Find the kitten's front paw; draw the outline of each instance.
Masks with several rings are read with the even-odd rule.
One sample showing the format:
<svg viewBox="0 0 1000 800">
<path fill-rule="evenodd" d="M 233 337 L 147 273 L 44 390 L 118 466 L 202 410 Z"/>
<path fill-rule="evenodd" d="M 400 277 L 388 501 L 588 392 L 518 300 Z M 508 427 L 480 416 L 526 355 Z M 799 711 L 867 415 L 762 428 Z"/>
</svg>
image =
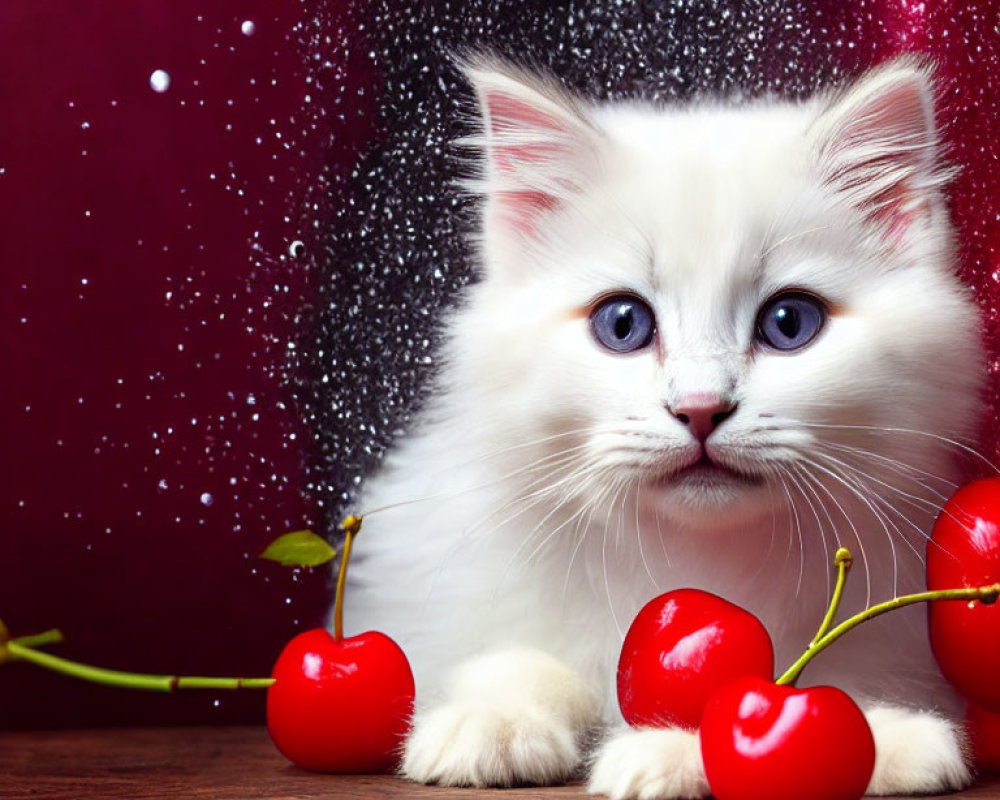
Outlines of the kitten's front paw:
<svg viewBox="0 0 1000 800">
<path fill-rule="evenodd" d="M 562 720 L 522 708 L 506 710 L 490 705 L 472 706 L 452 703 L 418 714 L 405 746 L 402 768 L 403 775 L 415 781 L 452 786 L 507 787 L 519 784 L 549 784 L 564 781 L 573 774 L 581 758 L 574 730 Z"/>
<path fill-rule="evenodd" d="M 709 796 L 710 790 L 704 772 L 697 733 L 678 729 L 667 728 L 620 731 L 609 738 L 599 750 L 591 771 L 588 787 L 589 794 L 605 794 L 613 800 L 698 800 Z"/>
<path fill-rule="evenodd" d="M 868 795 L 895 795 L 936 794 L 959 790 L 971 784 L 971 774 L 964 757 L 964 740 L 956 725 L 934 714 L 890 707 L 878 707 L 868 711 L 866 715 L 875 740 L 876 758 L 874 773 L 867 791 Z"/>
</svg>

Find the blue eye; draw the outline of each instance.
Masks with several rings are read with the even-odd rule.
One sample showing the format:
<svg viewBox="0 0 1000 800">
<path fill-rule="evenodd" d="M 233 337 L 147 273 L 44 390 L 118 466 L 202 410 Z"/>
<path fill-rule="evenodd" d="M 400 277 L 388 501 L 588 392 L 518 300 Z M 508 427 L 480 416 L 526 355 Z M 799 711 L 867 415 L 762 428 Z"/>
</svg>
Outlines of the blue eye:
<svg viewBox="0 0 1000 800">
<path fill-rule="evenodd" d="M 627 295 L 619 295 L 606 298 L 598 303 L 591 313 L 590 320 L 593 333 L 598 342 L 615 353 L 630 353 L 646 347 L 652 341 L 655 330 L 655 321 L 653 312 L 647 304 L 636 297 Z"/>
<path fill-rule="evenodd" d="M 802 348 L 813 340 L 819 333 L 826 321 L 827 309 L 824 303 L 814 296 L 805 293 L 787 292 L 775 296 L 765 303 L 760 310 L 757 321 L 757 339 L 778 351 L 792 351 Z"/>
</svg>

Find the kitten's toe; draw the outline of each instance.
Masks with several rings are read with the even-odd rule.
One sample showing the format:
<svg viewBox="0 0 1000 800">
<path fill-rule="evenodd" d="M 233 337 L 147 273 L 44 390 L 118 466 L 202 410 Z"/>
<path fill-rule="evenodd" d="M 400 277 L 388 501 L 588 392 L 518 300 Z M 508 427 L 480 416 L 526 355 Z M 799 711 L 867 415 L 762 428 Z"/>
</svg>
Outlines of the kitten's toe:
<svg viewBox="0 0 1000 800">
<path fill-rule="evenodd" d="M 613 800 L 698 800 L 709 796 L 710 791 L 704 772 L 697 733 L 677 729 L 666 728 L 618 731 L 600 747 L 591 770 L 588 786 L 588 793 L 606 795 Z"/>
<path fill-rule="evenodd" d="M 876 758 L 874 773 L 867 791 L 868 795 L 894 795 L 935 794 L 962 789 L 970 784 L 972 777 L 964 757 L 964 740 L 957 725 L 935 714 L 890 707 L 876 707 L 866 713 L 875 740 Z"/>
<path fill-rule="evenodd" d="M 418 714 L 405 746 L 401 774 L 415 781 L 452 786 L 505 787 L 520 784 L 550 784 L 564 781 L 574 773 L 580 761 L 580 751 L 575 731 L 564 722 L 549 715 L 520 709 L 507 711 L 488 705 L 474 706 L 452 703 Z"/>
</svg>

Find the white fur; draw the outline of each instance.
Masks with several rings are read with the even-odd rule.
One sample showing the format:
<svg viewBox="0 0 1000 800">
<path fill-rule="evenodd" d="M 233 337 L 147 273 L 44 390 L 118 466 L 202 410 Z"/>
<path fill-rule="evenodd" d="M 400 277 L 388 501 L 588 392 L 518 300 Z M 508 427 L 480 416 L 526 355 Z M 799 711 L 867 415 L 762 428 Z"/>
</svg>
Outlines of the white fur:
<svg viewBox="0 0 1000 800">
<path fill-rule="evenodd" d="M 445 703 L 417 712 L 413 735 L 406 741 L 402 770 L 410 778 L 447 785 L 508 786 L 524 782 L 547 784 L 571 777 L 581 761 L 583 737 L 600 722 L 600 703 L 595 693 L 574 673 L 551 656 L 538 650 L 516 649 L 482 655 L 467 662 L 454 672 Z"/>
<path fill-rule="evenodd" d="M 866 794 L 880 796 L 941 794 L 958 790 L 971 783 L 971 774 L 966 762 L 965 740 L 958 725 L 936 714 L 889 707 L 877 707 L 868 711 L 866 715 L 874 736 L 876 747 L 876 761 L 874 773 Z"/>
<path fill-rule="evenodd" d="M 712 590 L 758 614 L 774 638 L 779 668 L 791 663 L 810 641 L 829 597 L 832 552 L 841 544 L 857 557 L 843 613 L 922 586 L 925 537 L 943 498 L 959 478 L 958 455 L 977 427 L 982 373 L 976 309 L 953 273 L 951 234 L 940 189 L 928 76 L 919 66 L 904 62 L 887 67 L 842 95 L 802 104 L 704 105 L 668 110 L 636 105 L 586 108 L 548 84 L 489 63 L 471 72 L 486 116 L 481 280 L 470 288 L 451 321 L 439 389 L 413 431 L 389 456 L 364 493 L 367 515 L 351 576 L 347 624 L 382 630 L 398 640 L 413 662 L 420 705 L 403 772 L 421 781 L 477 785 L 556 781 L 571 773 L 593 716 L 581 698 L 589 691 L 599 696 L 605 721 L 618 720 L 613 678 L 623 632 L 640 606 L 659 592 L 686 586 Z M 824 652 L 805 672 L 803 683 L 833 683 L 860 700 L 956 712 L 956 699 L 942 683 L 927 646 L 923 609 L 911 608 L 870 623 Z M 673 778 L 651 763 L 673 738 L 653 734 L 610 740 L 590 785 L 621 797 L 683 797 L 696 793 L 692 764 Z M 825 297 L 832 309 L 823 333 L 793 354 L 775 353 L 753 341 L 757 311 L 774 292 L 792 287 Z M 642 297 L 657 314 L 657 337 L 650 348 L 623 357 L 604 350 L 591 335 L 587 311 L 598 297 L 623 290 Z M 712 459 L 760 478 L 755 487 L 714 475 L 699 481 L 675 477 L 702 452 L 689 430 L 666 410 L 678 401 L 708 393 L 738 404 L 705 444 Z M 923 760 L 930 774 L 919 784 L 953 786 L 967 779 L 956 767 L 954 738 L 921 717 L 927 747 L 952 754 Z M 540 666 L 537 684 L 526 676 L 534 658 L 479 661 L 481 653 L 520 647 L 544 651 L 565 667 Z M 550 676 L 562 671 L 572 689 L 561 695 Z M 610 755 L 645 741 L 628 760 Z M 444 677 L 463 662 L 456 687 Z"/>
<path fill-rule="evenodd" d="M 675 798 L 679 800 L 698 800 L 711 795 L 702 763 L 699 738 L 696 732 L 667 728 L 663 729 L 624 729 L 608 739 L 599 750 L 589 777 L 588 793 L 606 795 L 613 800 L 658 800 L 662 798 Z"/>
</svg>

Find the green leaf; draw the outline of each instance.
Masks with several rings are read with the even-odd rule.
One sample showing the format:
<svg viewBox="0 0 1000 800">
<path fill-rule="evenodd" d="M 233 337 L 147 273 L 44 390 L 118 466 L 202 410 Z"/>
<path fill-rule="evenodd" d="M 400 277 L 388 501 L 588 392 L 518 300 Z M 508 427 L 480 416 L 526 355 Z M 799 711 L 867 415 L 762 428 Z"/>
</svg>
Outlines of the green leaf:
<svg viewBox="0 0 1000 800">
<path fill-rule="evenodd" d="M 336 551 L 326 540 L 309 530 L 303 530 L 284 534 L 271 543 L 259 557 L 274 561 L 286 566 L 314 567 L 327 563 L 336 556 Z"/>
</svg>

